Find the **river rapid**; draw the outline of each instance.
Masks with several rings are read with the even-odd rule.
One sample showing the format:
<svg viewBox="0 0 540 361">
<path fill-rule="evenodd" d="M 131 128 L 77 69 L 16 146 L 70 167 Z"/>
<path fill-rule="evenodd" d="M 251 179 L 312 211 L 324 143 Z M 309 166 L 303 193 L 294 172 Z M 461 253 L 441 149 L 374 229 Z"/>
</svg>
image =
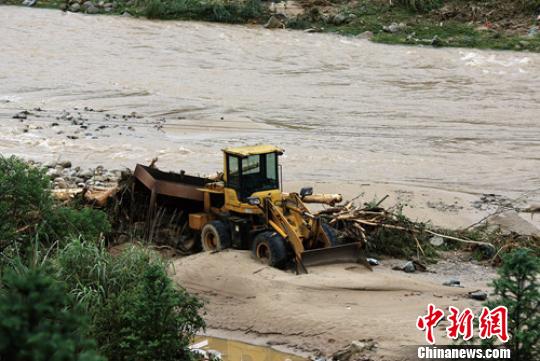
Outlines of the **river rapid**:
<svg viewBox="0 0 540 361">
<path fill-rule="evenodd" d="M 272 143 L 285 148 L 284 179 L 336 182 L 380 182 L 468 192 L 496 192 L 516 194 L 540 188 L 540 54 L 462 49 L 440 49 L 378 45 L 369 41 L 330 35 L 195 22 L 153 21 L 117 16 L 94 16 L 0 5 L 0 152 L 45 161 L 68 158 L 75 164 L 133 167 L 136 162 L 147 162 L 156 155 L 161 168 L 209 174 L 222 168 L 220 149 L 228 146 L 257 143 Z M 85 120 L 86 129 L 66 120 L 65 110 Z M 24 121 L 11 118 L 22 109 L 33 113 Z M 137 116 L 125 117 L 135 111 Z"/>
</svg>

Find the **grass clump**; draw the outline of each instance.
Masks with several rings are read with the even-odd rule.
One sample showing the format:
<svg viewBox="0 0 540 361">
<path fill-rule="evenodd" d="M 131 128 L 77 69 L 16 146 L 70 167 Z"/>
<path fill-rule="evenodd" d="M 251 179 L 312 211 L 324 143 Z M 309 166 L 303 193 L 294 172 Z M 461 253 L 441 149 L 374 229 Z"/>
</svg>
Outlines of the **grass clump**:
<svg viewBox="0 0 540 361">
<path fill-rule="evenodd" d="M 90 333 L 97 341 L 101 354 L 105 355 L 109 361 L 139 360 L 158 361 L 189 360 L 190 354 L 188 348 L 189 341 L 197 331 L 204 327 L 204 322 L 199 313 L 202 303 L 183 289 L 175 287 L 167 274 L 167 265 L 156 255 L 147 250 L 133 246 L 125 250 L 119 256 L 113 256 L 102 246 L 88 242 L 77 240 L 70 243 L 58 253 L 55 263 L 58 277 L 68 285 L 70 292 L 91 317 L 92 321 Z"/>
</svg>

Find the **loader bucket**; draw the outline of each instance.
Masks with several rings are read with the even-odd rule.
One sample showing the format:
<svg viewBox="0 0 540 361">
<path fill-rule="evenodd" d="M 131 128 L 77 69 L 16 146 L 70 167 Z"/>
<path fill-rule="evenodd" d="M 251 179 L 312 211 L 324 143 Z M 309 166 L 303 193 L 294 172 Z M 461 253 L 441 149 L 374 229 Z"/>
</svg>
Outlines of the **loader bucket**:
<svg viewBox="0 0 540 361">
<path fill-rule="evenodd" d="M 314 249 L 305 251 L 301 254 L 303 267 L 308 267 L 318 265 L 337 263 L 363 263 L 362 260 L 364 259 L 362 254 L 361 243 L 352 243 L 325 248 Z"/>
</svg>

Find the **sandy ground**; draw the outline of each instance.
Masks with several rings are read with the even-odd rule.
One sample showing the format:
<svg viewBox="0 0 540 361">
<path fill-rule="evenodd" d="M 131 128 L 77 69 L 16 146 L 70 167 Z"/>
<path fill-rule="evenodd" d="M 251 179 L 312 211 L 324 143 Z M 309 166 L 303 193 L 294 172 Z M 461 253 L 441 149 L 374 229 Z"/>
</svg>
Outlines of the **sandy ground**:
<svg viewBox="0 0 540 361">
<path fill-rule="evenodd" d="M 309 354 L 320 353 L 328 355 L 348 345 L 353 341 L 373 339 L 377 346 L 374 351 L 365 351 L 371 359 L 400 360 L 414 359 L 415 355 L 410 345 L 425 344 L 423 333 L 415 329 L 416 317 L 424 314 L 428 302 L 442 308 L 452 305 L 461 308 L 468 307 L 478 311 L 481 302 L 467 298 L 467 292 L 479 289 L 488 290 L 487 282 L 493 278 L 495 271 L 489 267 L 467 262 L 463 263 L 450 254 L 446 260 L 430 267 L 431 272 L 408 274 L 390 269 L 395 265 L 404 264 L 399 260 L 385 260 L 371 272 L 362 266 L 350 264 L 311 267 L 307 275 L 297 275 L 265 266 L 253 259 L 248 251 L 225 251 L 213 254 L 203 253 L 174 260 L 174 281 L 206 300 L 207 335 L 231 338 L 258 344 L 264 344 L 298 353 Z M 441 283 L 451 278 L 458 278 L 464 288 L 446 287 Z M 440 329 L 437 343 L 445 343 Z M 447 327 L 443 322 L 439 328 Z"/>
</svg>

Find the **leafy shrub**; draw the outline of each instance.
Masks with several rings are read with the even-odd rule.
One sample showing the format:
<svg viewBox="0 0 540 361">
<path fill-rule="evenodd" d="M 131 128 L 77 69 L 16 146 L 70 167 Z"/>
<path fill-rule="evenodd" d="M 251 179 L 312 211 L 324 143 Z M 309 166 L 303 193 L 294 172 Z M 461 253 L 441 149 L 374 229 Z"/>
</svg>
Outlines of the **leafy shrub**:
<svg viewBox="0 0 540 361">
<path fill-rule="evenodd" d="M 54 280 L 41 269 L 32 269 L 19 273 L 11 269 L 3 275 L 0 296 L 0 359 L 14 361 L 104 361 L 104 358 L 97 356 L 94 350 L 95 342 L 85 337 L 87 322 L 76 307 L 72 307 L 72 301 L 60 283 Z"/>
<path fill-rule="evenodd" d="M 528 249 L 521 248 L 503 256 L 503 263 L 498 272 L 499 278 L 493 282 L 494 290 L 497 299 L 487 302 L 486 306 L 492 308 L 502 305 L 508 308 L 508 327 L 510 338 L 507 345 L 512 351 L 512 360 L 520 361 L 540 359 L 540 315 L 539 311 L 540 305 L 540 257 L 536 256 Z"/>
<path fill-rule="evenodd" d="M 198 314 L 201 303 L 184 291 L 175 289 L 164 268 L 157 264 L 149 265 L 142 277 L 140 283 L 132 290 L 122 292 L 112 298 L 97 314 L 95 325 L 97 338 L 102 350 L 108 357 L 110 361 L 125 361 L 129 360 L 154 361 L 189 360 L 188 344 L 191 337 L 205 324 Z"/>
<path fill-rule="evenodd" d="M 97 341 L 100 350 L 110 361 L 121 360 L 188 360 L 187 344 L 194 333 L 204 326 L 204 322 L 198 313 L 202 305 L 198 300 L 182 289 L 176 289 L 166 273 L 166 264 L 148 251 L 137 247 L 128 248 L 119 255 L 113 257 L 105 248 L 94 243 L 77 240 L 70 243 L 58 253 L 56 267 L 60 278 L 65 281 L 75 297 L 88 312 L 93 320 L 91 333 Z"/>
<path fill-rule="evenodd" d="M 12 240 L 24 238 L 26 234 L 36 233 L 45 218 L 50 212 L 53 205 L 53 201 L 49 191 L 50 183 L 43 170 L 30 166 L 21 160 L 15 157 L 7 158 L 0 156 L 0 251 L 10 245 Z"/>
<path fill-rule="evenodd" d="M 63 241 L 70 238 L 79 237 L 90 240 L 97 240 L 102 234 L 107 232 L 111 229 L 104 212 L 88 208 L 77 209 L 59 206 L 55 203 L 50 190 L 50 181 L 43 170 L 33 166 L 16 157 L 5 158 L 0 156 L 0 220 L 0 251 L 4 251 L 8 248 L 13 247 L 21 250 L 23 254 L 34 240 L 46 246 L 50 245 L 57 241 Z"/>
</svg>

